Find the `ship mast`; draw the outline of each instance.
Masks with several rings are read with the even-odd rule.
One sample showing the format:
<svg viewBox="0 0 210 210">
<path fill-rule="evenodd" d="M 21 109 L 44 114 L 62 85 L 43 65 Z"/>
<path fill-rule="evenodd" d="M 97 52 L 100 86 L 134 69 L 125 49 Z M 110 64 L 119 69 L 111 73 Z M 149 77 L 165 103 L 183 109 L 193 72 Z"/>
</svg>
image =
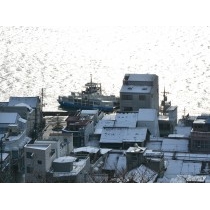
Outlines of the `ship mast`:
<svg viewBox="0 0 210 210">
<path fill-rule="evenodd" d="M 161 109 L 163 115 L 167 114 L 166 113 L 166 111 L 169 105 L 170 105 L 170 101 L 168 104 L 167 101 L 167 95 L 165 95 L 170 93 L 165 91 L 165 87 L 164 86 L 163 99 L 161 102 L 161 106 L 163 107 L 162 110 Z"/>
</svg>

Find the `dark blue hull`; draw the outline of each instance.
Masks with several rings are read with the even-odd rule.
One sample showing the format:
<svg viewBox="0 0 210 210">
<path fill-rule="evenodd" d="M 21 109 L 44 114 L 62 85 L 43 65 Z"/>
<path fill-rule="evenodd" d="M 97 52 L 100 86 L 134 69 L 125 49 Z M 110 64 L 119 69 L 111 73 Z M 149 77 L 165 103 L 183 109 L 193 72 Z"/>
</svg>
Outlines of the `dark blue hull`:
<svg viewBox="0 0 210 210">
<path fill-rule="evenodd" d="M 73 103 L 75 104 L 68 102 L 58 101 L 60 105 L 63 108 L 70 109 L 79 110 L 77 109 L 86 110 L 95 110 L 97 109 L 101 111 L 108 112 L 112 112 L 114 111 L 114 107 L 104 106 L 95 106 L 85 105 L 77 103 Z"/>
</svg>

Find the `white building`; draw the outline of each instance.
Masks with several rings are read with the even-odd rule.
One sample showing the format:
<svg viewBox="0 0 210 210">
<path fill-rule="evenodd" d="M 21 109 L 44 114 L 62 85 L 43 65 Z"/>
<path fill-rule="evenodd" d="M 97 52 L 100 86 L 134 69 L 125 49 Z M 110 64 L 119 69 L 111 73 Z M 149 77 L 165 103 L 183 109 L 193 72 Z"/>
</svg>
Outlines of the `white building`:
<svg viewBox="0 0 210 210">
<path fill-rule="evenodd" d="M 125 74 L 122 87 L 121 86 L 120 95 L 120 110 L 123 111 L 137 111 L 141 108 L 149 108 L 156 109 L 158 114 L 159 110 L 159 91 L 158 76 L 154 74 Z"/>
<path fill-rule="evenodd" d="M 25 182 L 31 182 L 29 183 L 38 182 L 46 182 L 47 177 L 46 176 L 47 172 L 49 171 L 53 161 L 56 157 L 56 154 L 54 149 L 53 151 L 51 144 L 29 144 L 27 145 L 26 145 L 24 150 L 25 162 Z"/>
<path fill-rule="evenodd" d="M 4 113 L 0 113 L 0 138 L 2 139 L 3 143 L 3 151 L 9 153 L 12 161 L 11 165 L 13 168 L 13 166 L 18 170 L 16 171 L 20 171 L 22 170 L 24 166 L 23 147 L 32 140 L 27 136 L 26 131 L 26 127 L 27 127 L 26 123 L 27 121 L 20 117 L 21 116 L 17 113 L 6 113 L 2 112 Z"/>
<path fill-rule="evenodd" d="M 159 137 L 159 128 L 157 112 L 155 109 L 139 109 L 137 124 L 137 127 L 144 127 L 148 128 L 151 134 L 156 137 Z"/>
</svg>

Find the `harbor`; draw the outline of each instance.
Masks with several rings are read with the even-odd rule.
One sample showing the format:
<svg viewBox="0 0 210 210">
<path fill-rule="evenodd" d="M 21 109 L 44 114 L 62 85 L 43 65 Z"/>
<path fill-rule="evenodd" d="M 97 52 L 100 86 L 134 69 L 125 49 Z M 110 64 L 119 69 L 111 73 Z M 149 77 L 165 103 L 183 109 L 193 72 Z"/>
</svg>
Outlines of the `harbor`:
<svg viewBox="0 0 210 210">
<path fill-rule="evenodd" d="M 1 168 L 1 182 L 45 182 L 74 182 L 78 183 L 95 182 L 120 182 L 125 183 L 129 182 L 140 183 L 144 182 L 148 183 L 153 182 L 163 183 L 168 182 L 210 182 L 209 156 L 210 148 L 209 132 L 208 128 L 210 115 L 204 114 L 193 116 L 189 113 L 178 119 L 178 106 L 173 104 L 173 101 L 168 101 L 167 92 L 165 88 L 163 92 L 159 92 L 159 77 L 155 74 L 132 74 L 126 73 L 123 78 L 121 87 L 119 91 L 118 105 L 115 110 L 113 105 L 110 109 L 104 106 L 90 106 L 89 100 L 94 95 L 94 100 L 109 96 L 102 95 L 101 86 L 97 86 L 92 80 L 92 74 L 90 82 L 85 85 L 86 89 L 80 94 L 80 101 L 74 101 L 68 96 L 58 96 L 58 110 L 52 111 L 43 111 L 44 97 L 43 90 L 41 96 L 19 97 L 10 97 L 9 102 L 0 102 Z M 62 106 L 61 100 L 71 100 L 72 106 Z M 116 102 L 116 98 L 112 95 L 109 101 Z M 87 104 L 82 104 L 83 96 Z M 47 168 L 42 166 L 47 164 Z"/>
</svg>

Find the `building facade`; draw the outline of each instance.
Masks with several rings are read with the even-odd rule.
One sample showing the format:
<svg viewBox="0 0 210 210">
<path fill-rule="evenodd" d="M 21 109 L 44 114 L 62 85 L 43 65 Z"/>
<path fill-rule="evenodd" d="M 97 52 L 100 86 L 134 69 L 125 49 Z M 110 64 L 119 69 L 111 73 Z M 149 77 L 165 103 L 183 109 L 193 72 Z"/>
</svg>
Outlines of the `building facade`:
<svg viewBox="0 0 210 210">
<path fill-rule="evenodd" d="M 120 91 L 120 110 L 123 111 L 137 111 L 141 108 L 149 108 L 156 109 L 158 114 L 159 110 L 159 87 L 158 76 L 154 74 L 125 74 L 123 81 L 123 84 Z"/>
<path fill-rule="evenodd" d="M 205 153 L 209 153 L 210 151 L 210 117 L 208 114 L 207 116 L 203 115 L 203 116 L 196 117 L 198 118 L 193 122 L 193 127 L 190 136 L 190 151 L 192 152 L 196 152 L 201 153 L 199 152 Z"/>
</svg>

